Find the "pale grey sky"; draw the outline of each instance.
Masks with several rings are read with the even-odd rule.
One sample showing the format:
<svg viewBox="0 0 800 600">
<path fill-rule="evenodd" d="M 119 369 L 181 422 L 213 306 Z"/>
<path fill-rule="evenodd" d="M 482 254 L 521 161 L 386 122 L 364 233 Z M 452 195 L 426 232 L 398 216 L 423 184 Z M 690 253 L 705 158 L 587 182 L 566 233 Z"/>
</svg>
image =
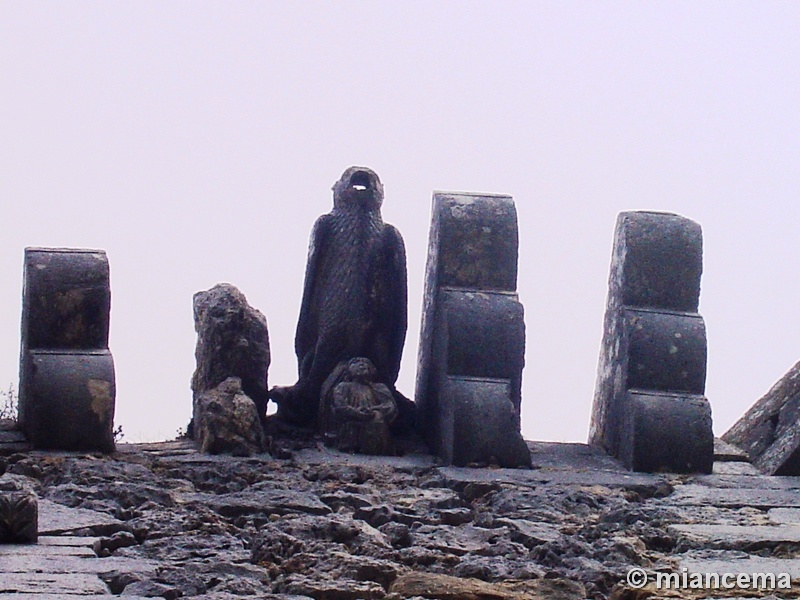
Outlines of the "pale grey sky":
<svg viewBox="0 0 800 600">
<path fill-rule="evenodd" d="M 347 166 L 361 164 L 377 170 L 385 186 L 384 218 L 403 233 L 408 251 L 409 330 L 399 388 L 412 395 L 432 190 L 507 192 L 516 198 L 521 237 L 519 290 L 527 321 L 527 362 L 523 383 L 523 432 L 529 439 L 586 440 L 601 333 L 613 227 L 618 211 L 643 208 L 678 212 L 704 226 L 705 252 L 701 309 L 709 332 L 708 393 L 720 435 L 800 357 L 800 277 L 800 4 L 793 2 L 178 2 L 41 2 L 4 0 L 0 9 L 0 388 L 17 380 L 23 247 L 32 245 L 105 248 L 110 259 L 112 280 L 111 346 L 117 366 L 117 420 L 129 441 L 171 438 L 190 418 L 194 342 L 191 294 L 224 281 L 237 285 L 268 318 L 272 350 L 271 384 L 292 384 L 296 377 L 293 337 L 299 308 L 309 232 L 317 216 L 331 209 L 331 186 Z"/>
</svg>

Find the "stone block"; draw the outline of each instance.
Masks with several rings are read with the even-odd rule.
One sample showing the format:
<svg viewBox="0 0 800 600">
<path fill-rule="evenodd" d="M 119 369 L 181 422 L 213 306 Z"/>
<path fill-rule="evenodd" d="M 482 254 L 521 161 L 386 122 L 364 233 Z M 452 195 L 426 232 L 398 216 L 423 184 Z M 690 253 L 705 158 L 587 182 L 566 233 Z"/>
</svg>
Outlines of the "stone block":
<svg viewBox="0 0 800 600">
<path fill-rule="evenodd" d="M 798 362 L 722 436 L 723 440 L 740 448 L 747 454 L 752 462 L 761 472 L 771 475 L 800 475 L 800 362 Z"/>
<path fill-rule="evenodd" d="M 524 363 L 525 337 L 524 310 L 516 295 L 511 293 L 454 290 L 445 288 L 441 290 L 441 306 L 440 313 L 442 320 L 436 334 L 446 341 L 445 353 L 435 358 L 444 366 L 447 375 L 509 380 L 508 392 L 515 409 L 519 413 L 521 402 L 521 382 Z"/>
<path fill-rule="evenodd" d="M 518 232 L 516 209 L 512 197 L 504 195 L 457 193 L 439 193 L 434 194 L 434 212 L 430 238 L 429 256 L 435 256 L 435 263 L 429 265 L 432 282 L 435 286 L 498 291 L 516 291 L 517 282 Z"/>
<path fill-rule="evenodd" d="M 611 263 L 604 327 L 589 437 L 589 442 L 623 461 L 628 468 L 645 471 L 710 472 L 713 467 L 713 439 L 710 405 L 704 396 L 707 352 L 705 324 L 697 312 L 702 268 L 702 231 L 697 223 L 675 214 L 652 212 L 622 212 L 617 219 Z"/>
<path fill-rule="evenodd" d="M 416 387 L 417 418 L 418 426 L 431 447 L 446 460 L 458 464 L 496 460 L 503 466 L 530 466 L 530 458 L 520 433 L 521 383 L 525 344 L 524 312 L 516 294 L 518 240 L 516 210 L 511 196 L 497 195 L 434 193 Z"/>
<path fill-rule="evenodd" d="M 106 348 L 108 344 L 110 303 L 109 265 L 105 252 L 100 250 L 25 248 L 22 333 L 22 344 L 28 348 L 67 349 L 76 350 Z"/>
<path fill-rule="evenodd" d="M 113 358 L 109 350 L 83 351 L 31 350 L 23 355 L 24 393 L 20 395 L 21 419 L 21 426 L 28 439 L 36 448 L 65 450 L 114 452 L 113 420 L 115 405 L 115 378 Z"/>
<path fill-rule="evenodd" d="M 615 235 L 615 254 L 612 260 L 612 275 L 618 288 L 620 303 L 627 306 L 635 306 L 684 312 L 698 312 L 700 285 L 702 270 L 702 231 L 699 224 L 679 215 L 661 212 L 639 211 L 620 212 Z"/>
<path fill-rule="evenodd" d="M 63 599 L 69 596 L 100 596 L 109 594 L 109 588 L 96 574 L 78 573 L 65 574 L 61 573 L 35 573 L 9 573 L 3 574 L 2 591 L 11 595 L 35 594 L 44 597 L 57 597 Z M 69 594 L 65 594 L 65 590 L 69 590 Z"/>
<path fill-rule="evenodd" d="M 511 399 L 510 381 L 503 379 L 493 379 L 447 376 L 442 394 L 441 423 L 441 445 L 439 453 L 449 465 L 464 466 L 474 463 L 490 462 L 507 467 L 531 467 L 531 457 L 527 446 L 519 433 L 519 414 Z"/>
<path fill-rule="evenodd" d="M 669 391 L 703 395 L 706 377 L 706 333 L 703 319 L 699 314 L 666 312 L 638 309 L 624 309 L 625 326 L 624 343 L 627 348 L 627 382 L 628 388 Z"/>
<path fill-rule="evenodd" d="M 662 392 L 630 390 L 627 395 L 620 458 L 626 466 L 636 471 L 649 472 L 663 471 L 674 472 L 695 472 L 710 473 L 713 466 L 713 435 L 711 425 L 711 408 L 705 396 L 686 394 L 673 394 Z"/>
</svg>

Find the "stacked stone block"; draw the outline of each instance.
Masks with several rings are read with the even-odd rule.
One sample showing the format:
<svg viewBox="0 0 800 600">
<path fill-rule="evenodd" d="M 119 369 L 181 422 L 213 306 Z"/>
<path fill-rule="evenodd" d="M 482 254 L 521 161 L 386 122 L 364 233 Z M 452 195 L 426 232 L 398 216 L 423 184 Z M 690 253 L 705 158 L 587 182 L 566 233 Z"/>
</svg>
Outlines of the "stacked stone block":
<svg viewBox="0 0 800 600">
<path fill-rule="evenodd" d="M 697 312 L 702 268 L 702 231 L 697 223 L 673 213 L 641 212 L 622 212 L 618 217 L 612 255 L 603 339 L 599 362 L 589 442 L 621 460 L 629 468 L 637 471 L 710 472 L 713 464 L 713 437 L 710 405 L 704 395 L 706 371 L 706 337 L 704 321 Z"/>
<path fill-rule="evenodd" d="M 434 452 L 451 464 L 462 465 L 492 461 L 507 467 L 530 466 L 530 454 L 520 432 L 521 382 L 525 343 L 524 314 L 516 293 L 518 238 L 516 210 L 511 196 L 459 193 L 435 193 L 428 254 L 416 392 L 419 428 Z"/>
<path fill-rule="evenodd" d="M 109 265 L 105 252 L 98 250 L 27 248 L 25 252 L 19 406 L 19 419 L 22 430 L 35 448 L 110 452 L 114 450 L 113 423 L 115 404 L 115 378 L 113 358 L 108 348 L 110 305 Z"/>
</svg>

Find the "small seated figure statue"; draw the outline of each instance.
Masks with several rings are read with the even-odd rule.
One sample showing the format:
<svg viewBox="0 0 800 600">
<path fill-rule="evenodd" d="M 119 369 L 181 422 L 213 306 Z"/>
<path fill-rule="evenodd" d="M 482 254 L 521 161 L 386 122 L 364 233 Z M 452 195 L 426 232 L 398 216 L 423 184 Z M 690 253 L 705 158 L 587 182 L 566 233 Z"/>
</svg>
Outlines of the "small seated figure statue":
<svg viewBox="0 0 800 600">
<path fill-rule="evenodd" d="M 389 427 L 398 416 L 398 409 L 392 393 L 386 384 L 375 382 L 377 370 L 368 358 L 357 357 L 342 363 L 334 371 L 326 382 L 327 394 L 323 394 L 322 400 L 330 403 L 329 407 L 322 406 L 322 412 L 330 415 L 329 430 L 336 435 L 337 446 L 340 450 L 373 455 L 387 455 L 394 454 L 394 443 Z"/>
</svg>

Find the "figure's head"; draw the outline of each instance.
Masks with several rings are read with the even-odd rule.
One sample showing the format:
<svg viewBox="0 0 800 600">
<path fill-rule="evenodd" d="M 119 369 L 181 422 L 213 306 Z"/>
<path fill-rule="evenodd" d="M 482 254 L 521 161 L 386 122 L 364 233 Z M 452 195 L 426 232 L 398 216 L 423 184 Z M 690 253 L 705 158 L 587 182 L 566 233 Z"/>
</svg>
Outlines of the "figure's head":
<svg viewBox="0 0 800 600">
<path fill-rule="evenodd" d="M 377 373 L 376 369 L 373 364 L 368 358 L 361 357 L 357 357 L 350 360 L 348 364 L 348 373 L 350 381 L 373 381 Z"/>
<path fill-rule="evenodd" d="M 380 209 L 384 195 L 383 186 L 377 174 L 369 168 L 354 166 L 346 170 L 332 188 L 334 197 L 334 208 L 362 207 L 371 210 Z"/>
</svg>

